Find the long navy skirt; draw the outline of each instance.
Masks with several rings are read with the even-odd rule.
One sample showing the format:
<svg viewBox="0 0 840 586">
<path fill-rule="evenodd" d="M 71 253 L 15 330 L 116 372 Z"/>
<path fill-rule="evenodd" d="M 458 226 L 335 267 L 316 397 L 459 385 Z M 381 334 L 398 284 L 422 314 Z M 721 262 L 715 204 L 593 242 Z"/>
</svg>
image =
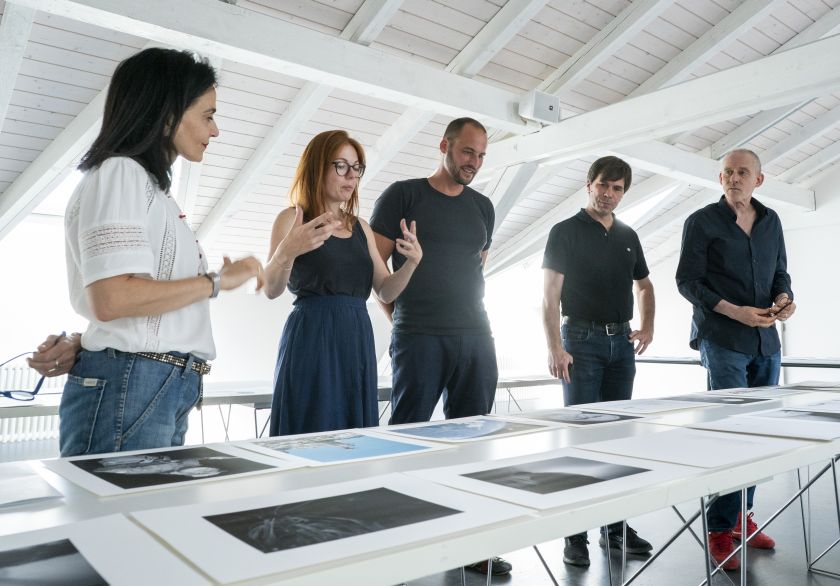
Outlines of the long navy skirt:
<svg viewBox="0 0 840 586">
<path fill-rule="evenodd" d="M 372 426 L 378 425 L 377 396 L 377 375 L 373 332 L 365 301 L 356 297 L 336 295 L 298 298 L 288 318 L 281 337 L 274 381 L 274 393 L 271 414 L 270 435 L 285 435 Z"/>
</svg>

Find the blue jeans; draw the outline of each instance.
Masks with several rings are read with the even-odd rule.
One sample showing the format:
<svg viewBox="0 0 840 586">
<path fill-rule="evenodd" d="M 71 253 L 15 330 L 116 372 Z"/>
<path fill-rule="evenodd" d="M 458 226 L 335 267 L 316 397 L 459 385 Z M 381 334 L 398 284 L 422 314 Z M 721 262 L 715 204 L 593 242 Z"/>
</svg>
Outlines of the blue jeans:
<svg viewBox="0 0 840 586">
<path fill-rule="evenodd" d="M 447 419 L 488 414 L 493 406 L 498 378 L 498 370 L 493 336 L 488 334 L 438 335 L 395 333 L 390 346 L 392 365 L 392 415 L 389 424 L 429 421 L 440 396 L 444 396 L 444 414 Z"/>
<path fill-rule="evenodd" d="M 570 373 L 571 383 L 563 382 L 565 406 L 569 406 L 585 403 L 631 399 L 636 369 L 634 347 L 628 337 L 631 331 L 629 325 L 619 332 L 610 336 L 601 328 L 580 326 L 575 324 L 562 324 L 561 331 L 564 349 L 574 357 Z"/>
<path fill-rule="evenodd" d="M 191 368 L 194 357 L 185 355 L 189 363 L 183 368 L 108 348 L 95 352 L 81 350 L 76 363 L 68 375 L 59 410 L 60 422 L 60 449 L 62 457 L 78 455 L 178 446 L 183 445 L 188 413 L 199 400 L 201 393 L 201 376 Z"/>
<path fill-rule="evenodd" d="M 766 356 L 745 354 L 722 347 L 707 340 L 701 338 L 700 349 L 702 365 L 707 369 L 709 390 L 775 385 L 779 383 L 781 352 Z M 720 496 L 708 509 L 708 523 L 709 531 L 717 532 L 730 530 L 736 525 L 738 516 L 741 511 L 741 500 L 739 491 Z M 755 490 L 755 486 L 747 488 L 747 508 L 752 509 Z"/>
</svg>

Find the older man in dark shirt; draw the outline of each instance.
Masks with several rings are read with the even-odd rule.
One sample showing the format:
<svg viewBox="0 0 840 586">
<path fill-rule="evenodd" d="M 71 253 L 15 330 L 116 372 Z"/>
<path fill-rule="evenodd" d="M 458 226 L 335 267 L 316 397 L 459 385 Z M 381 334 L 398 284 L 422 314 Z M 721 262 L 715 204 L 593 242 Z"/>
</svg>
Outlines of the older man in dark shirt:
<svg viewBox="0 0 840 586">
<path fill-rule="evenodd" d="M 702 364 L 707 368 L 709 389 L 774 385 L 778 383 L 781 357 L 780 342 L 774 322 L 786 320 L 795 312 L 781 223 L 777 214 L 752 197 L 753 191 L 765 181 L 758 156 L 748 149 L 731 151 L 724 159 L 719 177 L 724 193 L 720 200 L 693 213 L 685 222 L 676 280 L 680 293 L 693 304 L 690 347 L 700 350 Z M 733 538 L 740 539 L 742 534 L 739 493 L 720 496 L 708 509 L 709 539 L 711 556 L 719 563 L 734 550 Z M 748 542 L 750 546 L 771 550 L 776 543 L 768 536 L 760 532 Z M 723 567 L 729 571 L 740 566 L 737 557 L 732 557 Z M 758 528 L 749 513 L 747 535 L 753 535 Z M 755 487 L 749 487 L 747 502 L 751 509 Z"/>
</svg>

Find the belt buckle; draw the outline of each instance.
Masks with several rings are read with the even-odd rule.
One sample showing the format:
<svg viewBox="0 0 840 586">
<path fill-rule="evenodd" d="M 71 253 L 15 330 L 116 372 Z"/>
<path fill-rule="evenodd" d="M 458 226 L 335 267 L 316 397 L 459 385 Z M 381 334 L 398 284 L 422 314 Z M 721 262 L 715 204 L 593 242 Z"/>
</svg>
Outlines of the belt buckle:
<svg viewBox="0 0 840 586">
<path fill-rule="evenodd" d="M 617 335 L 621 329 L 621 324 L 617 323 L 605 323 L 605 329 L 606 335 L 611 336 Z"/>
</svg>

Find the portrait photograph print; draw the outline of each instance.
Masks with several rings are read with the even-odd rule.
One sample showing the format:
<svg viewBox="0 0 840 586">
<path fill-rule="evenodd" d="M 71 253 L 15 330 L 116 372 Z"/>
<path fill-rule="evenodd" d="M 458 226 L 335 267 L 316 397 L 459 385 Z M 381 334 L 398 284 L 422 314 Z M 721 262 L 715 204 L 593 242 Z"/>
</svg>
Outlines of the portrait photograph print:
<svg viewBox="0 0 840 586">
<path fill-rule="evenodd" d="M 135 519 L 221 584 L 272 576 L 266 581 L 289 579 L 288 572 L 306 569 L 308 584 L 335 583 L 335 578 L 319 580 L 317 574 L 320 568 L 333 568 L 344 560 L 423 542 L 437 542 L 449 535 L 527 515 L 530 510 L 435 484 L 402 474 L 390 474 L 365 479 L 276 492 L 243 499 L 211 502 L 131 513 Z M 357 579 L 339 583 L 358 583 Z"/>
<path fill-rule="evenodd" d="M 66 525 L 0 537 L 0 586 L 99 586 L 103 585 L 146 586 L 153 584 L 177 584 L 181 586 L 206 586 L 210 583 L 143 529 L 122 515 L 109 515 Z"/>
<path fill-rule="evenodd" d="M 185 483 L 216 480 L 230 477 L 269 472 L 295 466 L 243 450 L 237 450 L 229 445 L 215 449 L 203 446 L 198 447 L 152 450 L 111 455 L 52 460 L 44 462 L 46 466 L 75 483 L 101 496 L 161 488 Z"/>
<path fill-rule="evenodd" d="M 659 483 L 700 473 L 683 466 L 610 454 L 596 454 L 576 448 L 564 448 L 548 452 L 498 460 L 412 471 L 407 474 L 463 490 L 540 510 L 545 510 L 563 506 L 582 506 L 622 494 L 652 489 Z"/>
<path fill-rule="evenodd" d="M 417 425 L 413 424 L 394 428 L 383 429 L 382 431 L 392 434 L 448 442 L 462 442 L 515 435 L 549 429 L 550 425 L 538 422 L 528 422 L 491 417 L 480 416 L 439 422 L 425 423 Z"/>
</svg>

